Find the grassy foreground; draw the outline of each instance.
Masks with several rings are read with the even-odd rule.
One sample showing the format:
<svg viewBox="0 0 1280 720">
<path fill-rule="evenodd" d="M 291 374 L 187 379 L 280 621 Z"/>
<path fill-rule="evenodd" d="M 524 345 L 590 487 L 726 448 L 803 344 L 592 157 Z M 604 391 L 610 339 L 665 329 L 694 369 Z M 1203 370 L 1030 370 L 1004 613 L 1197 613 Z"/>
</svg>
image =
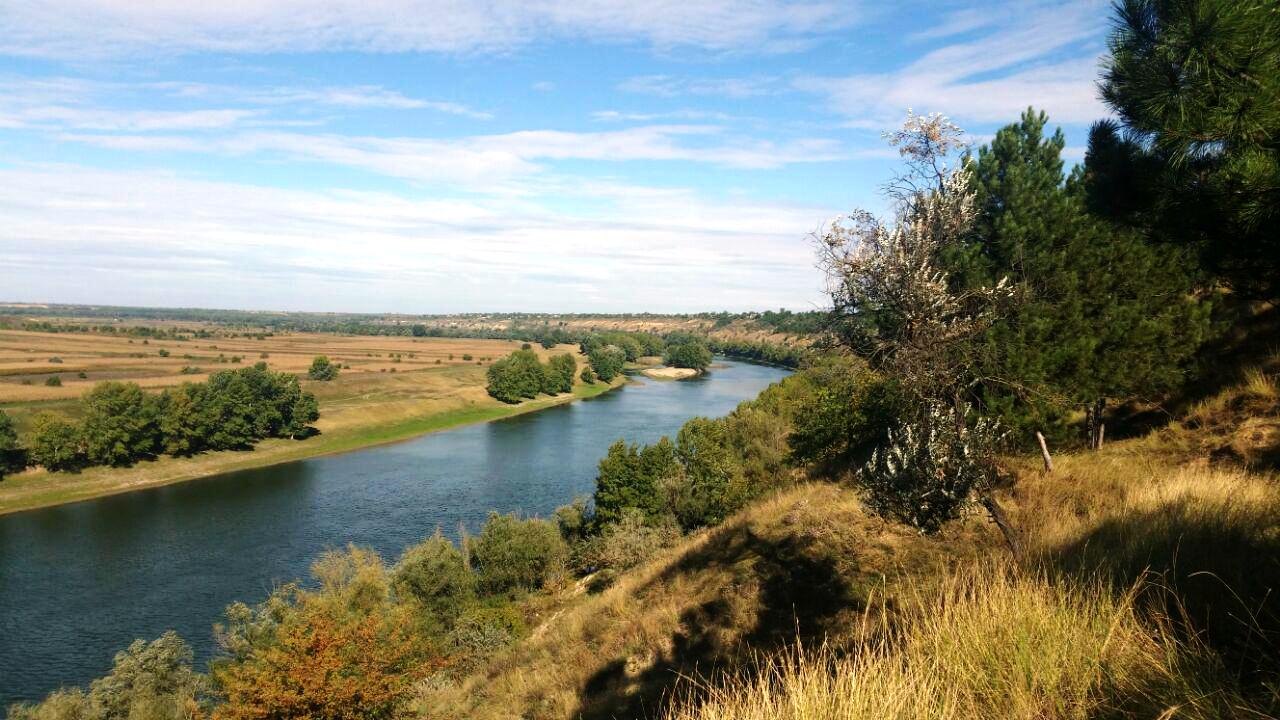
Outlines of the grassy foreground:
<svg viewBox="0 0 1280 720">
<path fill-rule="evenodd" d="M 205 453 L 191 457 L 164 457 L 123 468 L 93 467 L 78 473 L 51 473 L 40 469 L 5 478 L 0 484 L 0 515 L 170 484 L 232 471 L 264 467 L 290 461 L 357 450 L 469 424 L 497 420 L 603 394 L 627 382 L 621 375 L 612 383 L 576 384 L 573 393 L 531 400 L 508 406 L 484 395 L 482 368 L 463 366 L 392 375 L 355 376 L 337 384 L 308 384 L 321 400 L 320 434 L 302 441 L 275 439 L 260 442 L 254 450 Z"/>
</svg>

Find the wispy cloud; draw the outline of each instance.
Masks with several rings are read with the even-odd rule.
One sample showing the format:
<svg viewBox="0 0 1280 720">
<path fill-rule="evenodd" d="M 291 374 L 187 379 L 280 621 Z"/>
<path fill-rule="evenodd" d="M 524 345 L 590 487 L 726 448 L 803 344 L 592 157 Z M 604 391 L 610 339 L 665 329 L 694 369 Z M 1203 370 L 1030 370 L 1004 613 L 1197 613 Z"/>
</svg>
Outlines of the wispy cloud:
<svg viewBox="0 0 1280 720">
<path fill-rule="evenodd" d="M 797 139 L 781 142 L 725 136 L 721 128 L 708 125 L 650 125 L 611 131 L 589 132 L 534 130 L 495 135 L 472 136 L 455 140 L 412 138 L 363 137 L 328 134 L 259 131 L 237 133 L 213 138 L 178 135 L 147 135 L 60 133 L 59 141 L 134 152 L 156 151 L 224 154 L 232 156 L 275 154 L 289 158 L 356 168 L 386 176 L 422 182 L 458 183 L 483 188 L 544 171 L 543 162 L 563 160 L 588 160 L 614 163 L 632 161 L 681 161 L 747 169 L 769 169 L 797 163 L 831 162 L 848 156 L 836 141 L 822 138 Z"/>
<path fill-rule="evenodd" d="M 909 107 L 924 111 L 939 110 L 964 121 L 992 122 L 1011 121 L 1030 104 L 1046 110 L 1057 122 L 1082 123 L 1102 117 L 1106 112 L 1095 92 L 1096 65 L 1105 33 L 1106 6 L 1098 0 L 1078 2 L 1017 8 L 981 36 L 941 46 L 898 70 L 884 73 L 865 73 L 839 77 L 807 77 L 794 81 L 798 89 L 825 95 L 833 108 L 862 126 L 884 127 Z M 924 36 L 951 37 L 970 19 L 963 15 L 951 18 Z"/>
<path fill-rule="evenodd" d="M 550 211 L 538 203 L 509 198 L 442 200 L 372 192 L 302 191 L 186 179 L 163 173 L 110 171 L 71 166 L 27 166 L 0 170 L 0 182 L 9 189 L 0 199 L 6 230 L 0 237 L 0 271 L 13 280 L 5 289 L 12 297 L 99 301 L 106 290 L 116 302 L 322 309 L 440 311 L 483 308 L 533 310 L 626 310 L 643 297 L 645 307 L 657 310 L 737 309 L 767 305 L 798 305 L 797 288 L 819 289 L 804 236 L 824 209 L 754 202 L 708 202 L 680 189 L 605 184 L 592 187 L 579 211 Z M 558 186 L 557 193 L 573 192 L 573 186 Z"/>
<path fill-rule="evenodd" d="M 630 78 L 619 85 L 619 89 L 626 92 L 666 97 L 674 97 L 686 95 L 699 95 L 720 96 L 737 99 L 761 96 L 777 91 L 779 87 L 775 78 L 685 78 L 666 75 L 644 75 Z"/>
<path fill-rule="evenodd" d="M 846 3 L 823 0 L 724 0 L 631 2 L 627 0 L 492 0 L 488 2 L 455 2 L 451 0 L 384 0 L 372 4 L 352 0 L 318 3 L 301 0 L 260 0 L 250 3 L 148 2 L 101 3 L 96 0 L 11 0 L 0 15 L 0 53 L 40 57 L 73 58 L 136 54 L 142 52 L 190 52 L 247 53 L 331 51 L 400 52 L 417 51 L 455 53 L 505 50 L 546 38 L 576 38 L 599 41 L 642 41 L 659 48 L 692 47 L 716 51 L 779 52 L 805 46 L 814 37 L 848 28 L 858 17 Z"/>
<path fill-rule="evenodd" d="M 727 121 L 733 118 L 727 113 L 687 109 L 666 112 L 626 112 L 614 110 L 605 110 L 593 112 L 590 116 L 596 120 L 606 122 L 651 122 L 669 120 L 698 120 Z"/>
</svg>

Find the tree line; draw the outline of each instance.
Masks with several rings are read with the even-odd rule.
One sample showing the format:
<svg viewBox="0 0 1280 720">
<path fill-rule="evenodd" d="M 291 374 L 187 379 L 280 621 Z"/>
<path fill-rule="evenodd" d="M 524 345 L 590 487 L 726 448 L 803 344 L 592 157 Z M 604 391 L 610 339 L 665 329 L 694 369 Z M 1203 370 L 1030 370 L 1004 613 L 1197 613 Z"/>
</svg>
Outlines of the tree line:
<svg viewBox="0 0 1280 720">
<path fill-rule="evenodd" d="M 20 443 L 9 418 L 0 412 L 0 456 L 11 473 L 32 463 L 53 471 L 74 471 L 93 466 L 124 466 L 161 455 L 187 456 L 206 451 L 252 448 L 255 443 L 266 438 L 305 438 L 314 432 L 312 425 L 320 416 L 315 395 L 302 390 L 297 377 L 289 373 L 269 371 L 265 362 L 250 367 L 213 373 L 204 383 L 189 383 L 158 393 L 148 393 L 135 383 L 111 381 L 99 383 L 81 397 L 79 420 L 47 412 L 36 415 L 25 441 Z"/>
</svg>

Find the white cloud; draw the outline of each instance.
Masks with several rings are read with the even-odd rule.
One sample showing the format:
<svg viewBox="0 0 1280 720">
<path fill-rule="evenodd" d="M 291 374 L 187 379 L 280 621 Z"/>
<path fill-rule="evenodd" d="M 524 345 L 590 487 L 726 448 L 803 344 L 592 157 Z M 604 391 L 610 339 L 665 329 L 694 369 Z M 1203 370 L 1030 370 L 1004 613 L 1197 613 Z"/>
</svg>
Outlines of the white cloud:
<svg viewBox="0 0 1280 720">
<path fill-rule="evenodd" d="M 665 97 L 675 97 L 683 95 L 707 95 L 722 96 L 734 99 L 741 99 L 769 94 L 777 90 L 776 80 L 771 78 L 679 78 L 666 75 L 645 75 L 630 78 L 619 85 L 619 89 L 627 92 Z"/>
<path fill-rule="evenodd" d="M 360 0 L 259 0 L 255 2 L 191 2 L 187 0 L 152 0 L 148 2 L 102 2 L 98 0 L 8 0 L 0 17 L 0 53 L 39 57 L 76 58 L 134 54 L 142 52 L 304 52 L 353 50 L 371 52 L 480 52 L 511 49 L 550 36 L 606 41 L 641 41 L 660 48 L 691 47 L 717 51 L 783 51 L 803 46 L 811 36 L 846 29 L 857 17 L 846 3 L 823 0 L 656 0 L 640 3 L 623 0 L 382 0 L 373 3 Z"/>
<path fill-rule="evenodd" d="M 945 45 L 894 72 L 857 74 L 843 77 L 812 77 L 796 80 L 796 88 L 825 95 L 835 110 L 851 118 L 856 126 L 883 127 L 896 121 L 909 106 L 921 112 L 940 111 L 963 122 L 1005 122 L 1014 120 L 1029 104 L 1046 110 L 1053 120 L 1066 123 L 1085 123 L 1107 115 L 1094 87 L 1101 39 L 1105 36 L 1106 7 L 1097 0 L 1087 2 L 1034 6 L 1020 13 L 1016 7 L 1000 26 L 980 37 Z M 936 37 L 952 36 L 964 19 L 952 19 L 938 28 Z"/>
<path fill-rule="evenodd" d="M 486 188 L 545 171 L 545 161 L 586 160 L 606 162 L 649 161 L 684 161 L 747 169 L 769 169 L 797 163 L 830 162 L 848 157 L 837 142 L 821 138 L 804 138 L 780 142 L 723 136 L 721 128 L 708 125 L 650 125 L 603 132 L 575 132 L 536 130 L 453 139 L 391 138 L 265 131 L 237 133 L 219 137 L 101 134 L 67 132 L 58 136 L 58 140 L 126 151 L 171 151 L 233 155 L 276 154 L 293 159 L 330 163 L 412 181 L 458 183 L 469 187 Z"/>
<path fill-rule="evenodd" d="M 254 110 L 236 109 L 220 109 L 185 111 L 126 111 L 57 106 L 37 106 L 10 111 L 0 110 L 0 127 L 15 128 L 46 127 L 69 128 L 84 130 L 144 132 L 157 131 L 185 131 L 218 129 L 233 127 L 258 114 Z"/>
<path fill-rule="evenodd" d="M 596 120 L 608 122 L 651 122 L 663 120 L 703 120 L 726 121 L 733 119 L 727 113 L 685 109 L 666 112 L 655 112 L 649 113 L 627 112 L 612 110 L 605 110 L 593 112 L 590 116 Z"/>
<path fill-rule="evenodd" d="M 830 210 L 751 202 L 708 202 L 686 191 L 606 184 L 576 185 L 586 192 L 575 211 L 555 211 L 513 198 L 436 199 L 367 192 L 311 192 L 193 180 L 166 173 L 108 171 L 72 166 L 27 166 L 0 170 L 0 183 L 11 190 L 0 196 L 0 264 L 10 297 L 73 302 L 111 300 L 121 303 L 298 309 L 448 311 L 485 308 L 518 310 L 688 310 L 774 306 L 804 307 L 817 300 L 820 285 L 805 236 Z M 556 193 L 573 193 L 573 182 L 556 187 Z"/>
<path fill-rule="evenodd" d="M 921 31 L 911 34 L 908 38 L 913 41 L 926 41 L 950 37 L 988 27 L 995 24 L 998 20 L 998 14 L 987 7 L 958 10 L 947 14 L 939 24 Z"/>
</svg>

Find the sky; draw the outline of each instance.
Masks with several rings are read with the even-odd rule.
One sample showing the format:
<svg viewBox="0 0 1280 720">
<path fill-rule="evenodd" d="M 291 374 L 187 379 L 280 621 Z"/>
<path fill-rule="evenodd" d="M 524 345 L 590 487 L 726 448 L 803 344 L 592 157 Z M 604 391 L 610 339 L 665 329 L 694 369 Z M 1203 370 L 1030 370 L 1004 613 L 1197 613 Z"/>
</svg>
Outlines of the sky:
<svg viewBox="0 0 1280 720">
<path fill-rule="evenodd" d="M 815 265 L 810 234 L 853 209 L 886 210 L 880 188 L 901 164 L 881 134 L 900 125 L 908 110 L 945 113 L 979 145 L 1031 104 L 1067 134 L 1067 164 L 1081 161 L 1089 123 L 1107 115 L 1095 85 L 1110 20 L 1106 2 L 902 2 L 773 0 L 0 0 L 0 301 L 358 312 L 693 312 L 821 308 L 823 280 Z"/>
</svg>

